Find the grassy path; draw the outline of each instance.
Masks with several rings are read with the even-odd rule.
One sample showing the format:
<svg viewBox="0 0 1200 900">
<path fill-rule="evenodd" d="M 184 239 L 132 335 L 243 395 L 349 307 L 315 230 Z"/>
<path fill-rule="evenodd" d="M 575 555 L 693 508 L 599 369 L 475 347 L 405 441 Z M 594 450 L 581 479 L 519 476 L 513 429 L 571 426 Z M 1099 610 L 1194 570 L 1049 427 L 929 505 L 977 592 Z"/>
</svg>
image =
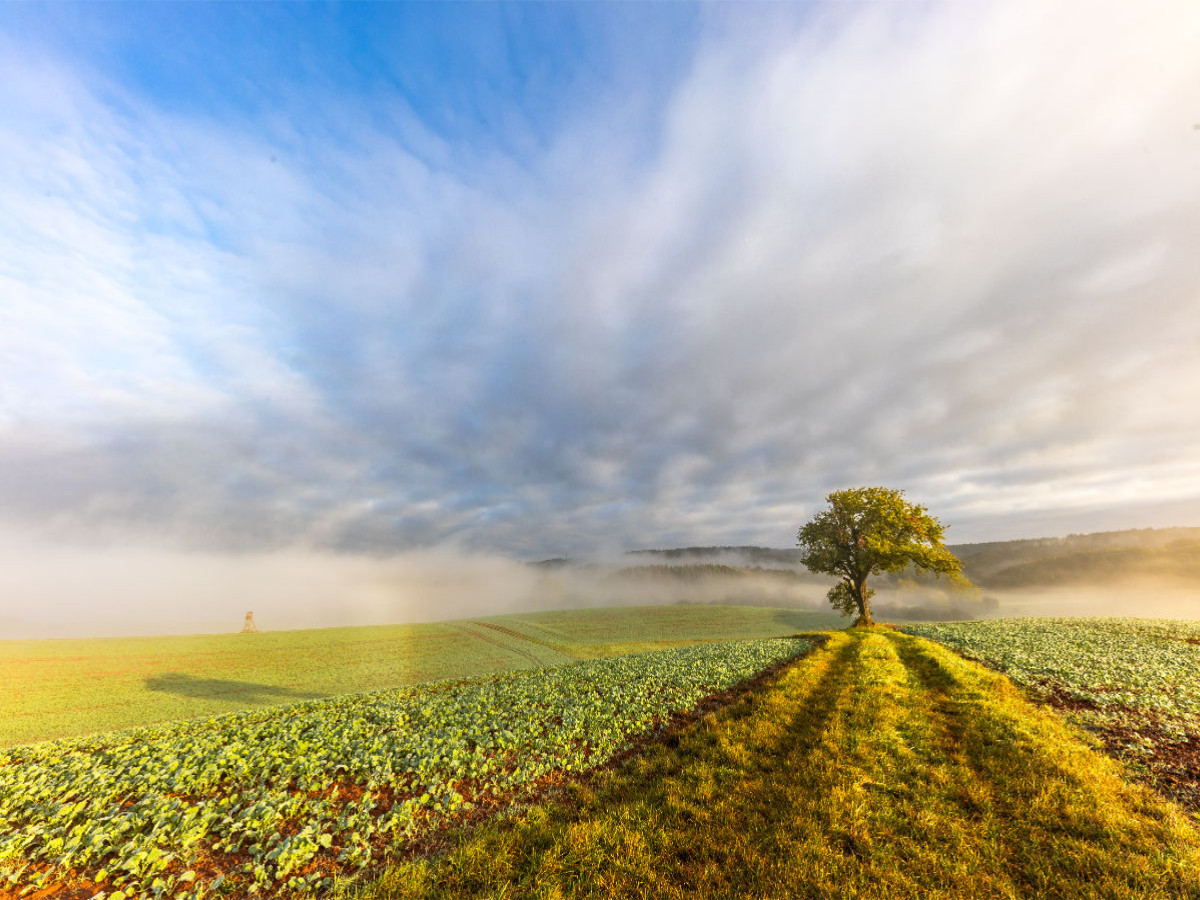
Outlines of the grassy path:
<svg viewBox="0 0 1200 900">
<path fill-rule="evenodd" d="M 1180 811 L 1123 778 L 1117 765 L 1091 749 L 1054 714 L 1029 704 L 1006 680 L 929 642 L 888 630 L 841 632 L 766 688 L 562 797 L 507 821 L 484 826 L 440 856 L 404 864 L 359 894 L 368 897 L 943 897 L 1200 898 L 1200 837 Z"/>
</svg>

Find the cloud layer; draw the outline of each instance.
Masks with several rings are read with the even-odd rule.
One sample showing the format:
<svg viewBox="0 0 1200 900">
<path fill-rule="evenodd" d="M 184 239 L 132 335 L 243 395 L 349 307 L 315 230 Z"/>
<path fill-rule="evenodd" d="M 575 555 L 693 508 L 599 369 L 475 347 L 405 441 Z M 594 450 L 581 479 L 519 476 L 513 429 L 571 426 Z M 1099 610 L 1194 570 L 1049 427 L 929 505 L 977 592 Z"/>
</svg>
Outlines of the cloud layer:
<svg viewBox="0 0 1200 900">
<path fill-rule="evenodd" d="M 685 64 L 656 74 L 623 60 L 571 110 L 528 128 L 516 113 L 503 122 L 505 140 L 455 137 L 401 96 L 277 83 L 267 112 L 239 117 L 171 110 L 120 78 L 49 47 L 0 42 L 0 515 L 8 527 L 61 540 L 161 543 L 197 551 L 260 551 L 297 546 L 376 554 L 444 544 L 528 557 L 701 543 L 786 545 L 829 490 L 870 482 L 903 488 L 953 526 L 953 541 L 1200 521 L 1200 160 L 1200 12 L 1190 3 L 885 6 L 705 12 Z"/>
</svg>

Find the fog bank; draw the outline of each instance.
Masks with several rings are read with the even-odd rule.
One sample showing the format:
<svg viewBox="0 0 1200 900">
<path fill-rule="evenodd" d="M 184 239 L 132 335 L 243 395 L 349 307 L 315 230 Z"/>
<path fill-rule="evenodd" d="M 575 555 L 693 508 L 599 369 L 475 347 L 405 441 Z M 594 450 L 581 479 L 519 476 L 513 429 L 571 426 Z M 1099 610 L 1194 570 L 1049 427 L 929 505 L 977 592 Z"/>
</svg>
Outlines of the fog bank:
<svg viewBox="0 0 1200 900">
<path fill-rule="evenodd" d="M 595 563 L 535 565 L 449 547 L 378 557 L 300 548 L 264 553 L 197 553 L 149 546 L 75 547 L 0 535 L 0 639 L 224 633 L 238 631 L 249 609 L 261 630 L 428 622 L 562 608 L 674 604 L 726 604 L 828 610 L 825 593 L 832 582 L 795 567 L 753 564 L 735 554 L 715 554 L 707 558 L 627 555 Z M 1200 619 L 1200 584 L 1182 579 L 1131 577 L 1088 585 L 960 592 L 943 583 L 895 585 L 878 579 L 874 609 L 882 621 L 962 619 L 1002 616 L 1129 616 Z"/>
<path fill-rule="evenodd" d="M 527 608 L 539 575 L 524 565 L 496 557 L 435 550 L 384 558 L 297 549 L 244 555 L 190 553 L 148 548 L 97 549 L 5 546 L 0 551 L 0 638 L 112 636 L 236 632 L 251 609 L 260 630 L 272 630 L 431 621 L 512 612 Z"/>
<path fill-rule="evenodd" d="M 151 547 L 82 548 L 0 540 L 0 639 L 94 637 L 234 632 L 241 628 L 246 611 L 252 611 L 259 630 L 270 630 L 427 622 L 563 608 L 694 603 L 743 604 L 797 608 L 824 608 L 824 583 L 789 572 L 748 572 L 680 578 L 647 578 L 614 562 L 547 569 L 496 556 L 445 548 L 377 557 L 298 548 L 274 552 L 238 554 L 198 553 Z"/>
<path fill-rule="evenodd" d="M 1105 585 L 987 592 L 986 596 L 993 597 L 997 604 L 985 614 L 989 617 L 1025 617 L 1029 616 L 1068 617 L 1109 616 L 1200 620 L 1200 586 L 1175 581 L 1141 578 Z"/>
</svg>

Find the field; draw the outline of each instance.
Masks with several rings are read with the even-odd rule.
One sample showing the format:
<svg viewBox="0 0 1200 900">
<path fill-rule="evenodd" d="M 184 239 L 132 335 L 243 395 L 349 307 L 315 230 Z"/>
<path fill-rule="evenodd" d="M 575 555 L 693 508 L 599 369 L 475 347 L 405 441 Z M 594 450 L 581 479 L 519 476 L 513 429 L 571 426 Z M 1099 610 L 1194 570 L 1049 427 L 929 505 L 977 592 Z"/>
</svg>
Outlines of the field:
<svg viewBox="0 0 1200 900">
<path fill-rule="evenodd" d="M 537 808 L 459 835 L 447 852 L 397 865 L 355 896 L 362 899 L 479 897 L 678 898 L 1032 898 L 1200 898 L 1200 837 L 1186 816 L 1145 788 L 1126 782 L 1119 764 L 1095 752 L 1054 713 L 1031 704 L 1003 678 L 930 642 L 883 629 L 835 633 L 823 647 L 729 707 Z"/>
<path fill-rule="evenodd" d="M 1100 737 L 1110 752 L 1126 761 L 1150 783 L 1193 810 L 1200 810 L 1200 623 L 1163 620 L 1070 618 L 1066 619 L 1014 619 L 979 622 L 904 626 L 903 631 L 933 639 L 1003 672 L 1038 697 L 1064 711 L 1069 718 Z"/>
<path fill-rule="evenodd" d="M 1159 764 L 1169 749 L 1193 746 L 1200 705 L 1200 624 L 1138 620 L 1033 620 L 943 624 L 817 632 L 843 619 L 780 609 L 678 607 L 538 613 L 416 627 L 88 643 L 107 647 L 110 665 L 151 659 L 156 672 L 125 686 L 127 703 L 164 671 L 187 672 L 197 684 L 191 719 L 97 734 L 85 702 L 75 701 L 77 737 L 0 749 L 0 898 L 176 897 L 646 897 L 1200 897 L 1200 839 L 1194 819 L 1163 796 L 1189 801 Z M 424 674 L 423 683 L 347 693 L 387 675 Z M 221 694 L 217 687 L 240 681 L 297 693 Z M 1124 760 L 1114 760 L 1061 713 L 1101 735 Z M 38 642 L 66 659 L 85 642 Z M 240 704 L 240 710 L 213 715 L 203 704 Z M 230 668 L 204 669 L 205 649 Z M 959 654 L 1008 670 L 1013 681 Z M 119 702 L 119 680 L 102 685 Z"/>
<path fill-rule="evenodd" d="M 678 646 L 724 638 L 770 637 L 839 625 L 834 614 L 746 607 L 671 606 L 593 611 L 584 610 L 540 613 L 425 625 L 363 627 L 201 636 L 80 640 L 0 641 L 0 747 L 320 698 L 449 679 L 468 678 L 615 654 Z"/>
<path fill-rule="evenodd" d="M 15 887 L 92 893 L 202 896 L 215 888 L 238 896 L 283 888 L 299 892 L 331 887 L 333 875 L 359 870 L 387 847 L 399 847 L 453 818 L 519 797 L 533 786 L 599 765 L 639 736 L 700 702 L 811 646 L 797 638 L 713 643 L 462 682 L 372 693 L 67 741 L 47 742 L 0 753 L 0 814 L 7 827 L 0 839 L 0 875 Z"/>
</svg>

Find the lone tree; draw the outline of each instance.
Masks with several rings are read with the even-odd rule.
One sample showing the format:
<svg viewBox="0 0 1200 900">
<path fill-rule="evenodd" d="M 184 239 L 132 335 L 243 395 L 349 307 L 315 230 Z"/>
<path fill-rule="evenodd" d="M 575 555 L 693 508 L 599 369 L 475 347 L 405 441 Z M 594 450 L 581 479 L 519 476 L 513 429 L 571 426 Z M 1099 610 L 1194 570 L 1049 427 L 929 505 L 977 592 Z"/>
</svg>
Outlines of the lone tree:
<svg viewBox="0 0 1200 900">
<path fill-rule="evenodd" d="M 874 625 L 869 602 L 875 591 L 867 586 L 867 577 L 885 572 L 898 573 L 911 564 L 918 570 L 948 575 L 953 581 L 970 585 L 962 573 L 960 562 L 942 543 L 945 527 L 922 506 L 905 502 L 903 492 L 880 487 L 868 487 L 835 491 L 827 496 L 829 508 L 820 512 L 798 531 L 798 544 L 803 550 L 802 561 L 811 572 L 840 576 L 841 580 L 827 593 L 831 605 L 845 616 L 857 613 L 856 626 Z"/>
</svg>

